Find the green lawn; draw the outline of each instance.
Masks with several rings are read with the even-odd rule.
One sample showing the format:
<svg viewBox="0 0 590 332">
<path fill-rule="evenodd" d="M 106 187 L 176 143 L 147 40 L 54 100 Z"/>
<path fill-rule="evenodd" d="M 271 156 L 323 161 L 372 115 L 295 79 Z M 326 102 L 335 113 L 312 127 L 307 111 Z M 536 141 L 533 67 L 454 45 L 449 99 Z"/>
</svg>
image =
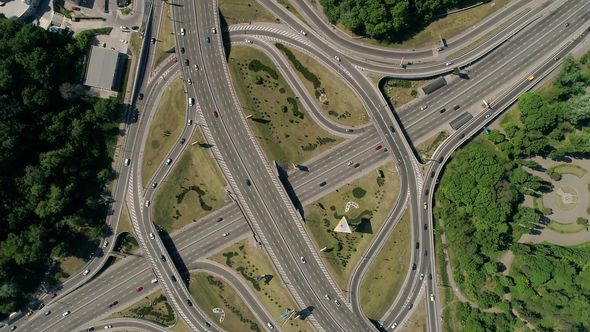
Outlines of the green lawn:
<svg viewBox="0 0 590 332">
<path fill-rule="evenodd" d="M 431 46 L 440 44 L 439 36 L 448 41 L 452 38 L 462 33 L 478 23 L 484 20 L 500 9 L 512 0 L 496 0 L 489 3 L 470 9 L 449 15 L 442 18 L 436 19 L 427 26 L 421 31 L 415 34 L 412 38 L 400 43 L 393 43 L 381 42 L 370 38 L 362 39 L 362 43 L 390 47 L 412 49 Z M 355 35 L 340 24 L 337 26 L 350 35 Z"/>
<path fill-rule="evenodd" d="M 155 223 L 163 228 L 169 233 L 179 229 L 192 222 L 228 204 L 223 198 L 225 193 L 224 189 L 227 185 L 208 148 L 198 144 L 187 146 L 183 153 L 166 179 L 163 183 L 158 184 L 159 188 L 153 202 L 153 219 Z M 192 141 L 204 142 L 201 132 L 197 129 Z M 184 144 L 190 144 L 190 140 Z"/>
<path fill-rule="evenodd" d="M 287 308 L 293 309 L 298 308 L 291 298 L 288 292 L 281 283 L 279 276 L 276 275 L 274 270 L 264 251 L 256 246 L 252 241 L 246 239 L 234 244 L 222 251 L 208 258 L 209 259 L 227 266 L 231 268 L 244 278 L 251 289 L 265 307 L 274 317 L 278 317 L 284 313 Z M 299 319 L 293 319 L 287 324 L 281 326 L 287 332 L 310 332 L 314 329 L 307 323 Z M 268 281 L 262 280 L 258 283 L 251 277 L 255 275 L 265 275 L 269 276 Z"/>
<path fill-rule="evenodd" d="M 107 320 L 121 318 L 137 318 L 156 322 L 168 326 L 175 324 L 175 315 L 174 311 L 168 302 L 162 290 L 158 290 L 158 291 L 140 300 L 128 307 L 111 315 L 104 320 Z"/>
<path fill-rule="evenodd" d="M 517 104 L 507 111 L 502 116 L 499 121 L 499 124 L 502 126 L 506 123 L 510 122 L 515 124 L 520 127 L 524 126 L 520 118 L 520 110 Z"/>
<path fill-rule="evenodd" d="M 312 120 L 307 111 L 297 99 L 283 77 L 279 75 L 275 65 L 261 51 L 245 46 L 231 47 L 229 55 L 229 66 L 234 87 L 245 115 L 250 115 L 254 117 L 248 120 L 252 129 L 269 161 L 275 160 L 279 164 L 286 168 L 293 167 L 293 164 L 301 164 L 313 157 L 340 143 L 343 139 L 332 135 L 324 131 Z M 272 75 L 262 70 L 255 71 L 248 68 L 254 59 L 260 61 Z M 262 80 L 262 84 L 256 84 L 251 80 L 258 75 Z M 275 74 L 277 79 L 272 78 Z"/>
<path fill-rule="evenodd" d="M 392 107 L 397 108 L 413 100 L 420 95 L 418 93 L 418 88 L 423 85 L 429 82 L 429 80 L 410 81 L 406 80 L 389 79 L 385 79 L 382 85 L 381 89 L 385 97 L 389 102 Z"/>
<path fill-rule="evenodd" d="M 134 254 L 139 252 L 140 250 L 139 245 L 132 233 L 127 233 L 120 235 L 119 240 L 117 243 L 117 248 L 116 246 L 115 251 L 118 251 L 124 254 Z"/>
<path fill-rule="evenodd" d="M 70 246 L 68 256 L 58 258 L 54 267 L 49 275 L 47 283 L 49 286 L 53 286 L 66 279 L 70 276 L 82 270 L 90 259 L 90 255 L 94 253 L 100 244 L 100 239 L 91 237 L 90 229 L 86 228 L 83 228 L 74 239 Z"/>
<path fill-rule="evenodd" d="M 416 150 L 418 159 L 421 163 L 426 163 L 436 150 L 444 141 L 450 134 L 445 130 L 433 136 L 416 146 Z"/>
<path fill-rule="evenodd" d="M 278 3 L 282 5 L 290 12 L 296 16 L 299 20 L 305 24 L 306 22 L 304 19 L 291 4 L 289 1 L 290 0 L 277 0 Z"/>
<path fill-rule="evenodd" d="M 361 306 L 365 315 L 370 319 L 377 321 L 385 314 L 395 299 L 403 283 L 407 272 L 410 267 L 410 262 L 412 246 L 411 241 L 411 228 L 409 210 L 406 210 L 393 232 L 374 260 L 363 279 L 360 291 Z"/>
<path fill-rule="evenodd" d="M 564 211 L 568 211 L 574 209 L 577 205 L 579 203 L 564 204 L 560 196 L 556 194 L 554 194 L 554 202 L 559 209 Z M 567 194 L 571 194 L 573 196 L 578 196 L 578 193 L 573 188 L 569 187 L 560 187 L 561 191 L 562 191 Z"/>
<path fill-rule="evenodd" d="M 378 168 L 384 174 L 384 178 L 378 178 L 377 172 L 372 170 L 362 177 L 346 185 L 310 204 L 305 207 L 308 212 L 306 218 L 306 228 L 318 248 L 329 247 L 321 255 L 335 280 L 342 290 L 346 291 L 349 277 L 358 261 L 362 256 L 373 238 L 374 234 L 379 230 L 397 199 L 399 194 L 399 177 L 392 163 L 388 163 Z M 332 232 L 340 220 L 345 215 L 354 233 L 349 234 Z M 348 202 L 358 203 L 359 209 L 352 208 L 349 212 L 345 212 L 345 207 Z"/>
<path fill-rule="evenodd" d="M 416 303 L 417 307 L 404 325 L 403 332 L 427 332 L 426 319 L 426 315 L 424 301 L 422 298 L 419 298 Z M 425 297 L 430 297 L 427 293 Z"/>
<path fill-rule="evenodd" d="M 550 169 L 557 173 L 562 174 L 571 174 L 577 176 L 578 178 L 582 178 L 587 172 L 585 169 L 577 165 L 569 164 L 565 164 L 563 165 L 559 165 L 555 166 Z"/>
<path fill-rule="evenodd" d="M 162 21 L 160 27 L 160 31 L 157 39 L 156 48 L 156 56 L 154 66 L 156 67 L 166 58 L 171 55 L 169 53 L 165 53 L 165 51 L 170 49 L 175 46 L 175 42 L 170 6 L 165 2 L 161 2 L 164 6 L 164 11 L 162 17 Z"/>
<path fill-rule="evenodd" d="M 218 3 L 220 14 L 220 19 L 222 23 L 225 21 L 225 25 L 230 26 L 237 23 L 258 22 L 277 22 L 275 16 L 269 12 L 256 1 L 254 0 L 220 0 Z"/>
<path fill-rule="evenodd" d="M 125 207 L 123 205 L 123 211 L 122 209 L 119 224 L 117 229 L 116 234 L 123 232 L 127 232 L 133 234 L 133 233 L 130 221 Z"/>
<path fill-rule="evenodd" d="M 547 224 L 547 228 L 548 228 L 556 232 L 557 232 L 565 234 L 578 233 L 576 232 L 586 231 L 587 227 L 584 225 L 577 224 L 575 221 L 571 223 L 564 223 L 558 222 L 554 220 L 551 220 L 549 224 Z"/>
<path fill-rule="evenodd" d="M 295 50 L 290 48 L 298 61 L 312 73 L 317 76 L 321 85 L 319 88 L 314 87 L 314 83 L 305 78 L 303 74 L 299 71 L 295 70 L 298 76 L 311 95 L 315 96 L 314 100 L 323 113 L 332 121 L 348 126 L 352 126 L 364 124 L 369 122 L 369 117 L 360 99 L 352 89 L 338 77 L 316 60 L 304 53 Z M 292 62 L 288 61 L 292 66 Z"/>
<path fill-rule="evenodd" d="M 203 272 L 191 273 L 189 290 L 195 303 L 209 318 L 211 323 L 219 326 L 226 331 L 263 331 L 263 324 L 257 321 L 257 320 L 248 307 L 241 298 L 230 285 L 220 279 Z M 212 311 L 215 307 L 224 310 L 225 316 L 223 322 L 219 322 L 220 317 Z"/>
<path fill-rule="evenodd" d="M 169 85 L 162 97 L 155 115 L 152 121 L 147 139 L 145 143 L 144 154 L 142 162 L 142 186 L 146 186 L 155 172 L 165 159 L 173 145 L 177 143 L 180 134 L 186 122 L 186 117 L 187 99 L 182 81 L 179 77 Z"/>
</svg>

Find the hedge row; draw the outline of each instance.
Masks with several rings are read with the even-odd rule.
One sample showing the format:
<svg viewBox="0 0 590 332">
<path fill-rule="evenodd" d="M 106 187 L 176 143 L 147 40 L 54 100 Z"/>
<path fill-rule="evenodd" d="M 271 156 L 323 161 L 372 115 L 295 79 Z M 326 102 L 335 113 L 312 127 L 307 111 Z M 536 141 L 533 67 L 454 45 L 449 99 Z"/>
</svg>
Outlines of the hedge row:
<svg viewBox="0 0 590 332">
<path fill-rule="evenodd" d="M 248 69 L 252 71 L 257 72 L 261 70 L 267 72 L 273 79 L 277 80 L 278 78 L 278 74 L 276 71 L 260 62 L 259 60 L 255 59 L 249 63 L 248 68 Z"/>
<path fill-rule="evenodd" d="M 292 52 L 288 48 L 281 44 L 277 42 L 276 47 L 284 53 L 288 58 L 294 66 L 296 70 L 302 73 L 305 78 L 309 81 L 313 83 L 315 89 L 320 88 L 321 84 L 319 78 L 315 74 L 311 72 L 304 66 L 300 63 Z"/>
</svg>

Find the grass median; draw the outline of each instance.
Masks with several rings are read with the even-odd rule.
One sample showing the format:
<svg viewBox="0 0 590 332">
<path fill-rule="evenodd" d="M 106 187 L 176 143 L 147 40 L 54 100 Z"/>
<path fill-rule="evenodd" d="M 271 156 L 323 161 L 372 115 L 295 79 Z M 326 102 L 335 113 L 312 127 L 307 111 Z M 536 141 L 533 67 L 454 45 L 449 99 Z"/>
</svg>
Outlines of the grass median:
<svg viewBox="0 0 590 332">
<path fill-rule="evenodd" d="M 446 130 L 443 130 L 417 145 L 415 148 L 418 160 L 423 164 L 427 162 L 432 156 L 438 147 L 445 141 L 449 134 Z"/>
<path fill-rule="evenodd" d="M 154 199 L 153 210 L 153 217 L 154 223 L 160 226 L 170 233 L 183 227 L 226 205 L 228 202 L 224 200 L 226 182 L 218 168 L 207 146 L 198 144 L 187 146 L 184 151 L 164 182 L 159 184 L 159 188 Z M 192 141 L 205 142 L 201 133 L 198 129 L 194 136 Z M 185 144 L 190 144 L 188 140 Z"/>
<path fill-rule="evenodd" d="M 315 123 L 304 108 L 270 59 L 260 51 L 246 46 L 231 47 L 229 55 L 229 66 L 234 87 L 245 115 L 253 115 L 248 121 L 266 156 L 269 161 L 274 160 L 286 170 L 294 164 L 301 164 L 343 141 L 343 139 L 332 135 L 326 132 Z"/>
<path fill-rule="evenodd" d="M 399 175 L 391 162 L 370 171 L 367 174 L 351 183 L 345 185 L 333 192 L 306 206 L 306 227 L 317 248 L 328 247 L 321 254 L 334 279 L 342 290 L 346 291 L 350 274 L 390 212 L 399 195 Z M 332 232 L 343 217 L 346 218 L 352 230 L 352 234 Z M 377 153 L 385 153 L 381 151 Z"/>
<path fill-rule="evenodd" d="M 224 281 L 218 278 L 204 272 L 191 273 L 189 286 L 189 290 L 194 300 L 201 310 L 205 313 L 212 323 L 217 325 L 226 331 L 263 331 L 263 325 L 258 321 L 245 303 L 232 287 Z M 222 312 L 216 313 L 212 311 L 218 307 Z"/>
<path fill-rule="evenodd" d="M 265 253 L 262 249 L 257 247 L 251 239 L 247 239 L 239 242 L 221 252 L 207 258 L 231 268 L 234 270 L 246 280 L 246 282 L 253 292 L 273 317 L 278 317 L 286 312 L 287 308 L 294 309 L 298 308 L 291 298 L 289 294 L 281 283 Z M 314 329 L 304 321 L 297 319 L 292 319 L 286 324 L 282 325 L 283 330 L 287 332 L 310 332 Z M 252 277 L 258 275 L 266 275 L 259 283 Z"/>
<path fill-rule="evenodd" d="M 156 56 L 155 60 L 154 67 L 156 67 L 165 59 L 171 54 L 165 52 L 175 46 L 174 34 L 170 6 L 165 2 L 161 2 L 164 6 L 164 10 L 157 40 L 158 40 L 156 47 Z"/>
<path fill-rule="evenodd" d="M 396 108 L 400 107 L 405 104 L 419 97 L 418 88 L 423 85 L 429 82 L 429 80 L 422 80 L 416 81 L 392 79 L 384 79 L 379 86 L 386 99 L 387 99 L 391 107 Z"/>
<path fill-rule="evenodd" d="M 364 313 L 368 318 L 376 321 L 380 320 L 392 304 L 396 297 L 403 283 L 410 264 L 411 252 L 411 227 L 409 211 L 408 208 L 371 265 L 363 279 L 360 291 L 361 306 Z"/>
<path fill-rule="evenodd" d="M 168 326 L 174 325 L 175 319 L 175 314 L 162 290 L 158 290 L 158 291 L 145 297 L 128 307 L 109 316 L 106 320 L 120 318 L 137 318 L 155 322 Z"/>
<path fill-rule="evenodd" d="M 151 123 L 148 136 L 145 144 L 142 165 L 142 186 L 147 186 L 151 178 L 160 165 L 164 160 L 172 147 L 177 141 L 185 123 L 187 102 L 187 99 L 182 81 L 179 77 L 171 83 L 163 94 L 154 117 Z"/>
<path fill-rule="evenodd" d="M 218 3 L 220 14 L 220 18 L 223 27 L 223 22 L 228 26 L 235 24 L 253 22 L 277 22 L 275 16 L 269 12 L 256 1 L 254 0 L 220 0 Z"/>
<path fill-rule="evenodd" d="M 311 95 L 318 106 L 329 119 L 335 122 L 343 125 L 352 126 L 364 124 L 369 122 L 369 117 L 360 99 L 354 91 L 336 75 L 310 56 L 301 52 L 288 48 L 281 44 L 275 44 L 285 55 L 303 84 Z"/>
</svg>

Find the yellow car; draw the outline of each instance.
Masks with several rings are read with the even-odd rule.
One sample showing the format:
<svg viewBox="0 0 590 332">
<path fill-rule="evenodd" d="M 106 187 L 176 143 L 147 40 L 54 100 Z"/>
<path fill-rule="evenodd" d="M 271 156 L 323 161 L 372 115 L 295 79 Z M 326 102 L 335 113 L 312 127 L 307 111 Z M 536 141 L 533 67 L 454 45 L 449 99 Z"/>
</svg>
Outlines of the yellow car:
<svg viewBox="0 0 590 332">
<path fill-rule="evenodd" d="M 533 75 L 529 77 L 528 80 L 529 81 L 531 81 L 535 78 L 534 75 Z"/>
</svg>

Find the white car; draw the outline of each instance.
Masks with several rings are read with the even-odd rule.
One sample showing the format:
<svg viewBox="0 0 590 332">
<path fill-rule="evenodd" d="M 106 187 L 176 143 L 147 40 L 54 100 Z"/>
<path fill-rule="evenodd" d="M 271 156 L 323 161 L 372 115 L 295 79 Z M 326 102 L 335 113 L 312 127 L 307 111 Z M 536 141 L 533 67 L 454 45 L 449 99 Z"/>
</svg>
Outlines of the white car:
<svg viewBox="0 0 590 332">
<path fill-rule="evenodd" d="M 227 237 L 229 233 L 223 233 L 223 236 L 226 237 Z"/>
<path fill-rule="evenodd" d="M 214 26 L 212 29 L 212 33 L 215 34 L 216 34 L 216 29 Z"/>
<path fill-rule="evenodd" d="M 489 114 L 486 114 L 485 118 L 487 119 L 488 118 L 491 116 L 491 113 L 487 113 Z"/>
<path fill-rule="evenodd" d="M 62 316 L 64 317 L 70 314 L 70 311 L 67 311 L 63 313 Z"/>
<path fill-rule="evenodd" d="M 333 57 L 338 61 L 341 61 L 339 57 L 337 56 Z"/>
<path fill-rule="evenodd" d="M 189 126 L 192 125 L 193 120 L 192 122 L 192 120 L 188 120 L 188 124 Z"/>
<path fill-rule="evenodd" d="M 448 62 L 447 61 L 446 66 L 449 66 L 453 64 L 453 62 Z"/>
<path fill-rule="evenodd" d="M 428 207 L 426 201 L 424 204 L 424 208 L 426 211 L 427 207 Z"/>
<path fill-rule="evenodd" d="M 350 166 L 354 163 L 351 161 L 347 163 L 347 166 Z"/>
<path fill-rule="evenodd" d="M 424 106 L 423 107 L 422 105 L 421 110 L 424 110 L 428 108 L 428 106 L 426 105 Z"/>
<path fill-rule="evenodd" d="M 107 246 L 108 248 L 109 242 L 107 241 L 105 241 L 104 245 L 102 246 L 106 248 Z"/>
<path fill-rule="evenodd" d="M 396 328 L 398 324 L 394 322 L 391 327 L 392 329 Z"/>
<path fill-rule="evenodd" d="M 181 35 L 184 36 L 185 34 L 185 29 L 183 28 L 181 28 Z"/>
<path fill-rule="evenodd" d="M 108 329 L 112 328 L 112 325 L 108 325 L 104 327 L 104 329 Z"/>
<path fill-rule="evenodd" d="M 123 30 L 129 30 L 129 28 L 125 26 L 120 26 L 120 29 Z"/>
<path fill-rule="evenodd" d="M 188 85 L 192 85 L 192 80 L 189 78 L 187 81 Z"/>
<path fill-rule="evenodd" d="M 340 307 L 341 305 L 339 301 L 337 300 L 335 300 L 334 303 L 338 306 Z"/>
<path fill-rule="evenodd" d="M 129 166 L 130 162 L 130 159 L 125 159 L 125 166 Z"/>
<path fill-rule="evenodd" d="M 84 276 L 88 275 L 90 273 L 90 269 L 86 269 L 83 273 Z"/>
<path fill-rule="evenodd" d="M 166 161 L 166 165 L 170 165 L 172 161 L 171 157 L 170 159 L 169 157 Z"/>
<path fill-rule="evenodd" d="M 149 235 L 150 239 L 153 239 L 151 240 L 155 239 L 155 235 L 154 234 L 150 232 Z"/>
<path fill-rule="evenodd" d="M 432 294 L 430 294 L 430 300 L 433 301 L 434 301 L 434 295 Z"/>
<path fill-rule="evenodd" d="M 329 301 L 331 301 L 331 299 L 329 295 L 327 294 L 325 294 L 325 298 Z"/>
<path fill-rule="evenodd" d="M 196 71 L 199 71 L 199 69 L 198 65 L 195 64 L 194 67 Z"/>
<path fill-rule="evenodd" d="M 245 42 L 249 44 L 253 43 L 252 42 L 251 40 L 246 39 Z"/>
<path fill-rule="evenodd" d="M 150 201 L 148 200 L 146 200 L 145 206 L 148 207 L 150 206 Z"/>
<path fill-rule="evenodd" d="M 305 36 L 308 34 L 304 31 L 302 30 L 301 30 L 300 33 Z"/>
<path fill-rule="evenodd" d="M 302 262 L 302 263 L 306 263 L 306 260 L 303 256 L 301 257 L 300 258 Z"/>
<path fill-rule="evenodd" d="M 420 275 L 420 280 L 424 280 L 424 275 L 422 272 Z"/>
<path fill-rule="evenodd" d="M 274 327 L 271 323 L 267 323 L 267 325 L 269 328 L 270 329 L 274 329 Z"/>
</svg>

